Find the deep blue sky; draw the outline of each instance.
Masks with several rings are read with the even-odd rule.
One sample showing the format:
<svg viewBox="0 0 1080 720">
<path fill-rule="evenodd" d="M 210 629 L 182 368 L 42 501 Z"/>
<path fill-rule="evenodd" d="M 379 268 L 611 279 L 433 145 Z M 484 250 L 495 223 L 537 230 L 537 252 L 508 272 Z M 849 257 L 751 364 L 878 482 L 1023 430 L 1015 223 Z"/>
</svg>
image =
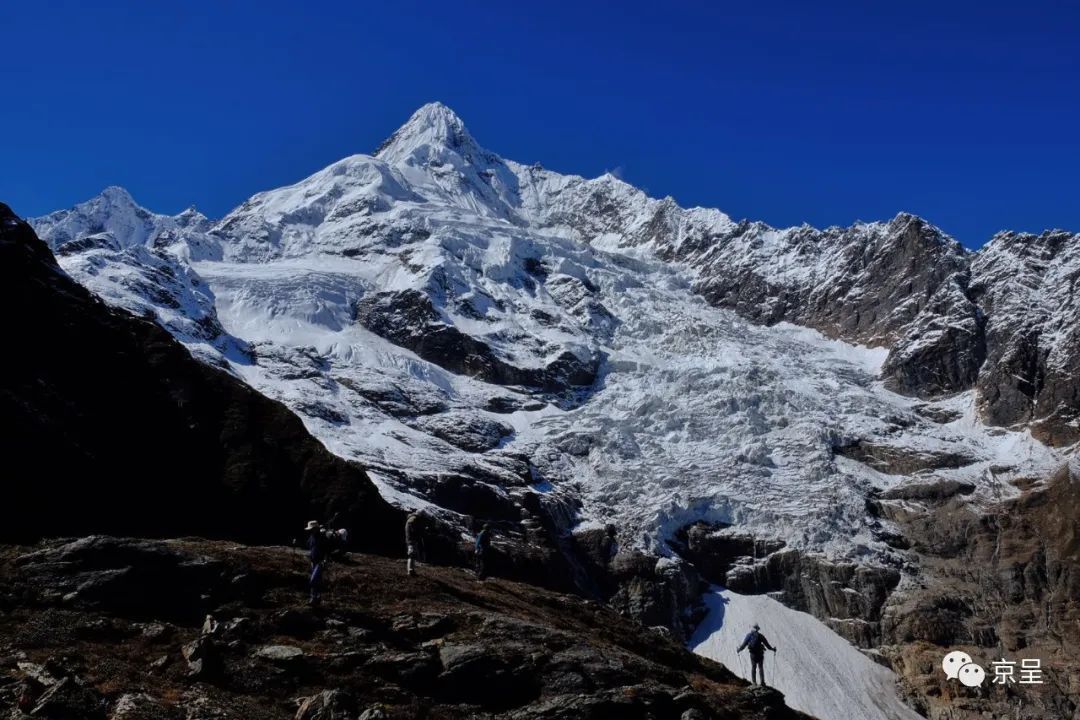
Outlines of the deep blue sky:
<svg viewBox="0 0 1080 720">
<path fill-rule="evenodd" d="M 424 102 L 440 99 L 458 112 L 480 143 L 506 157 L 592 177 L 610 169 L 651 193 L 779 225 L 807 222 L 818 226 L 887 218 L 904 209 L 924 216 L 972 247 L 999 229 L 1080 228 L 1080 11 L 1063 2 L 609 2 L 483 3 L 384 1 L 315 3 L 273 2 L 11 2 L 0 7 L 3 31 L 0 197 L 22 215 L 39 214 L 86 199 L 111 183 L 126 186 L 147 208 L 172 214 L 191 204 L 218 217 L 257 191 L 291 183 L 345 155 L 370 151 Z"/>
</svg>

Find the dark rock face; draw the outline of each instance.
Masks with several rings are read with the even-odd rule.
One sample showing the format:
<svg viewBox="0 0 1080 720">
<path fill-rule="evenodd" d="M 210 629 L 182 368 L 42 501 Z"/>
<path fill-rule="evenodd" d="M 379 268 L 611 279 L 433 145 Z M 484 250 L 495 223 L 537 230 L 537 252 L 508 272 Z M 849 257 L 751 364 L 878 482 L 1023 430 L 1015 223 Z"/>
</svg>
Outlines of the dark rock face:
<svg viewBox="0 0 1080 720">
<path fill-rule="evenodd" d="M 69 677 L 64 677 L 45 691 L 30 712 L 31 717 L 48 718 L 58 720 L 105 720 L 104 704 L 101 696 Z"/>
<path fill-rule="evenodd" d="M 835 454 L 861 462 L 881 472 L 896 475 L 911 475 L 928 470 L 963 467 L 974 463 L 975 459 L 956 452 L 932 452 L 928 451 L 918 452 L 905 448 L 857 440 L 852 442 L 836 446 L 833 450 Z"/>
<path fill-rule="evenodd" d="M 648 632 L 597 603 L 499 579 L 478 582 L 462 570 L 421 566 L 418 576 L 406 579 L 401 561 L 352 554 L 331 566 L 332 585 L 318 610 L 302 605 L 304 568 L 292 550 L 199 541 L 149 541 L 97 538 L 73 543 L 46 543 L 34 552 L 0 547 L 0 646 L 20 658 L 19 664 L 0 659 L 0 706 L 12 701 L 18 688 L 34 684 L 26 702 L 31 709 L 44 703 L 60 709 L 78 705 L 80 714 L 33 714 L 47 718 L 264 718 L 268 720 L 459 718 L 712 718 L 716 720 L 794 720 L 807 717 L 784 706 L 780 692 L 750 688 L 718 664 L 694 655 L 662 634 Z M 147 557 L 166 587 L 187 586 L 188 614 L 177 615 L 169 605 L 156 614 L 157 595 L 150 595 L 136 608 L 121 604 L 71 604 L 53 589 L 78 586 L 76 575 Z M 184 567 L 196 559 L 215 571 L 191 575 Z M 205 612 L 221 621 L 209 631 L 199 618 Z M 144 635 L 144 627 L 169 627 L 169 633 Z M 193 675 L 196 664 L 214 658 L 213 672 L 204 665 Z M 249 584 L 233 582 L 239 576 L 254 578 Z M 113 635 L 100 633 L 104 623 Z"/>
<path fill-rule="evenodd" d="M 943 500 L 960 495 L 968 495 L 974 492 L 977 487 L 972 483 L 954 480 L 945 479 L 934 481 L 907 483 L 881 493 L 881 498 L 888 500 Z"/>
<path fill-rule="evenodd" d="M 36 577 L 38 591 L 63 600 L 67 605 L 127 614 L 132 617 L 152 616 L 175 620 L 198 621 L 199 588 L 210 585 L 222 575 L 222 566 L 213 560 L 195 555 L 180 553 L 159 542 L 120 539 L 104 536 L 91 536 L 17 558 L 16 565 L 27 577 Z"/>
<path fill-rule="evenodd" d="M 338 690 L 327 690 L 305 699 L 297 710 L 296 720 L 335 720 L 339 718 L 348 718 L 357 716 L 355 699 L 348 693 Z"/>
<path fill-rule="evenodd" d="M 965 273 L 958 272 L 938 287 L 923 310 L 907 325 L 894 345 L 882 369 L 887 387 L 902 394 L 930 398 L 942 396 L 972 387 L 986 358 L 986 341 L 983 330 L 983 312 L 968 298 Z"/>
<path fill-rule="evenodd" d="M 202 680 L 215 680 L 220 677 L 221 669 L 221 656 L 216 644 L 212 638 L 201 636 L 181 648 L 181 652 L 188 665 L 190 677 Z"/>
<path fill-rule="evenodd" d="M 836 282 L 823 285 L 782 285 L 770 280 L 763 267 L 760 275 L 726 276 L 718 271 L 726 260 L 723 249 L 712 254 L 717 273 L 700 282 L 699 291 L 715 304 L 737 308 L 741 313 L 768 324 L 786 320 L 818 328 L 826 334 L 877 345 L 898 338 L 904 328 L 928 307 L 939 290 L 965 271 L 962 252 L 959 245 L 919 218 L 902 214 L 879 230 L 867 234 L 855 228 L 818 231 L 807 227 L 794 232 L 788 242 L 796 256 L 808 264 L 818 262 L 825 253 L 839 249 L 832 261 Z M 739 229 L 750 234 L 761 228 L 748 226 Z"/>
<path fill-rule="evenodd" d="M 697 568 L 708 581 L 745 594 L 769 593 L 788 606 L 814 615 L 852 643 L 865 648 L 875 647 L 881 643 L 881 613 L 887 599 L 900 580 L 900 572 L 893 568 L 845 562 L 833 562 L 822 556 L 784 547 L 778 541 L 761 541 L 747 535 L 717 531 L 700 523 L 681 530 L 674 547 Z"/>
<path fill-rule="evenodd" d="M 786 549 L 769 556 L 760 564 L 736 569 L 728 574 L 728 585 L 737 592 L 779 592 L 781 600 L 788 606 L 822 618 L 834 631 L 859 647 L 876 647 L 881 641 L 880 619 L 884 603 L 900 581 L 900 572 L 893 568 L 845 562 L 832 562 L 823 557 Z"/>
<path fill-rule="evenodd" d="M 988 422 L 1005 426 L 1030 424 L 1034 433 L 1049 444 L 1066 445 L 1080 438 L 1080 295 L 1076 292 L 1080 281 L 1080 235 L 1054 231 L 1041 234 L 1000 233 L 977 255 L 972 265 L 972 292 L 988 316 L 986 331 L 989 354 L 979 379 L 979 411 Z"/>
<path fill-rule="evenodd" d="M 606 527 L 574 531 L 566 550 L 578 572 L 575 577 L 578 591 L 601 600 L 621 614 L 654 631 L 668 633 L 682 641 L 686 641 L 703 618 L 705 610 L 701 602 L 702 594 L 706 589 L 699 573 L 689 563 L 658 558 L 635 550 L 620 550 L 616 541 L 616 527 Z"/>
<path fill-rule="evenodd" d="M 681 529 L 673 540 L 672 545 L 681 556 L 690 560 L 705 578 L 713 582 L 725 582 L 728 575 L 737 564 L 752 563 L 784 548 L 785 543 L 777 540 L 759 540 L 749 535 L 728 532 L 722 533 L 716 531 L 722 528 L 699 522 Z"/>
<path fill-rule="evenodd" d="M 606 307 L 594 297 L 598 289 L 586 281 L 565 275 L 559 274 L 544 278 L 546 288 L 553 298 L 595 336 L 609 338 L 619 322 Z"/>
<path fill-rule="evenodd" d="M 332 455 L 307 433 L 299 419 L 284 406 L 261 395 L 232 376 L 200 363 L 159 326 L 110 308 L 60 271 L 47 247 L 5 206 L 0 205 L 0 301 L 7 329 L 33 349 L 33 353 L 6 353 L 0 380 L 0 412 L 10 428 L 0 435 L 0 451 L 9 467 L 26 469 L 25 477 L 9 477 L 6 501 L 0 509 L 0 538 L 15 539 L 107 532 L 151 536 L 194 534 L 262 541 L 287 538 L 308 518 L 337 516 L 351 527 L 360 546 L 398 550 L 398 514 L 383 501 L 360 467 Z"/>
<path fill-rule="evenodd" d="M 575 387 L 589 386 L 595 381 L 600 365 L 599 356 L 583 360 L 567 350 L 544 368 L 520 368 L 499 357 L 490 345 L 460 331 L 453 325 L 443 320 L 427 295 L 415 290 L 404 290 L 362 299 L 356 306 L 356 320 L 365 328 L 396 344 L 411 350 L 421 357 L 452 372 L 477 377 L 487 382 L 503 385 L 523 386 L 551 393 L 563 393 Z"/>
<path fill-rule="evenodd" d="M 618 612 L 647 627 L 673 633 L 674 637 L 685 640 L 700 621 L 701 594 L 704 588 L 696 571 L 686 563 L 673 562 L 636 552 L 617 554 L 608 567 L 609 577 L 607 581 L 614 589 L 607 597 L 607 603 Z"/>
<path fill-rule="evenodd" d="M 1080 658 L 1074 650 L 1080 642 L 1080 567 L 1076 561 L 1080 532 L 1080 479 L 1067 466 L 1051 479 L 1024 492 L 1020 497 L 981 509 L 953 495 L 925 495 L 916 500 L 881 500 L 881 512 L 897 523 L 919 557 L 912 582 L 899 589 L 887 600 L 881 616 L 883 650 L 901 677 L 905 694 L 931 718 L 947 718 L 963 712 L 973 717 L 1072 718 L 1080 708 L 1074 680 L 1080 670 Z M 966 695 L 944 681 L 938 669 L 944 652 L 961 648 L 985 664 L 997 659 L 1040 658 L 1045 676 L 1044 685 L 1018 688 L 995 685 L 984 693 Z"/>
<path fill-rule="evenodd" d="M 891 386 L 904 393 L 930 397 L 970 388 L 984 357 L 978 310 L 966 295 L 968 272 L 966 255 L 960 245 L 916 216 L 901 214 L 886 225 L 818 230 L 806 227 L 786 232 L 780 242 L 767 237 L 772 230 L 757 224 L 738 224 L 728 235 L 680 245 L 673 258 L 689 262 L 702 272 L 695 288 L 713 304 L 732 308 L 750 319 L 767 324 L 787 321 L 812 327 L 829 336 L 874 346 L 887 346 L 893 349 L 883 371 Z M 783 272 L 786 266 L 773 266 L 782 253 L 785 263 L 805 267 L 804 273 Z M 781 243 L 784 247 L 769 251 L 769 242 Z"/>
<path fill-rule="evenodd" d="M 478 413 L 465 411 L 452 411 L 446 413 L 418 418 L 416 424 L 423 430 L 457 447 L 472 452 L 482 452 L 495 448 L 505 439 L 513 434 L 513 428 L 507 424 L 490 419 Z"/>
<path fill-rule="evenodd" d="M 333 378 L 341 385 L 354 392 L 364 399 L 373 403 L 381 410 L 395 417 L 413 417 L 438 413 L 447 410 L 447 402 L 445 397 L 434 392 L 422 392 L 415 388 L 406 389 L 390 382 L 385 378 L 373 374 L 364 382 L 344 377 Z"/>
<path fill-rule="evenodd" d="M 56 249 L 56 255 L 68 255 L 86 251 L 90 249 L 103 249 L 115 251 L 121 250 L 119 244 L 111 234 L 107 233 L 101 233 L 67 241 L 59 245 Z"/>
</svg>

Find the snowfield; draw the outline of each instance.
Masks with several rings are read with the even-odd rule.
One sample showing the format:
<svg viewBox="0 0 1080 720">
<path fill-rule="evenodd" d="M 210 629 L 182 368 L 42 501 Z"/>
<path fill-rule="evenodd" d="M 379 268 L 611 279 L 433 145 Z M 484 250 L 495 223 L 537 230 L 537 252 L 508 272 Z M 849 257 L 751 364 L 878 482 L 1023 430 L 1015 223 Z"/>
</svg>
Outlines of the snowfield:
<svg viewBox="0 0 1080 720">
<path fill-rule="evenodd" d="M 922 717 L 898 700 L 895 688 L 895 674 L 870 658 L 831 631 L 828 627 L 811 615 L 793 610 L 765 595 L 742 595 L 714 586 L 705 601 L 710 612 L 689 642 L 689 646 L 694 652 L 722 663 L 741 677 L 751 680 L 751 665 L 747 651 L 737 654 L 736 650 L 755 622 L 777 652 L 766 652 L 764 664 L 767 684 L 783 692 L 788 705 L 823 720 L 918 720 Z"/>
</svg>

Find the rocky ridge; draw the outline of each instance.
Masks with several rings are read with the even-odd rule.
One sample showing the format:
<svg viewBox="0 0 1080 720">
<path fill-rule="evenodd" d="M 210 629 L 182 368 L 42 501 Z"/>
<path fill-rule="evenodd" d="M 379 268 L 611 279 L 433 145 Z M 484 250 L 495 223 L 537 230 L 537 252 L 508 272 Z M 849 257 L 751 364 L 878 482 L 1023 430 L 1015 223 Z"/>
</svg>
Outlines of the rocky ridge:
<svg viewBox="0 0 1080 720">
<path fill-rule="evenodd" d="M 281 547 L 258 548 L 191 540 L 161 542 L 94 536 L 70 542 L 58 541 L 30 548 L 7 547 L 0 550 L 0 702 L 17 716 L 81 720 L 294 718 L 298 720 L 424 718 L 650 718 L 658 720 L 782 720 L 808 717 L 785 707 L 780 692 L 748 686 L 718 664 L 696 656 L 661 634 L 646 632 L 600 605 L 503 580 L 479 582 L 461 570 L 422 566 L 418 577 L 405 579 L 403 563 L 351 553 L 330 565 L 330 590 L 325 605 L 315 610 L 303 604 L 304 559 L 298 551 Z"/>
</svg>

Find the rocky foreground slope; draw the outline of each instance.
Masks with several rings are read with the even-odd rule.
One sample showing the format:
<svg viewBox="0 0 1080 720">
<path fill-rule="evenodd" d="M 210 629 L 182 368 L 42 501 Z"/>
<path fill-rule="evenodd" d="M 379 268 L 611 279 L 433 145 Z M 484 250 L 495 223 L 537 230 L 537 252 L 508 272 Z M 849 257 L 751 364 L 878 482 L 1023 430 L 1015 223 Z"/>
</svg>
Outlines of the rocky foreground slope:
<svg viewBox="0 0 1080 720">
<path fill-rule="evenodd" d="M 477 581 L 460 569 L 423 566 L 418 577 L 406 579 L 402 562 L 374 556 L 351 554 L 330 565 L 330 591 L 324 606 L 314 610 L 304 603 L 304 554 L 282 546 L 257 548 L 194 540 L 159 542 L 94 536 L 71 542 L 56 541 L 30 548 L 0 547 L 0 707 L 10 708 L 11 716 L 74 720 L 337 720 L 490 718 L 792 720 L 808 717 L 788 709 L 777 691 L 749 687 L 718 664 L 693 655 L 663 635 L 647 631 L 598 604 L 503 580 Z M 213 633 L 201 632 L 209 612 L 218 626 Z"/>
</svg>

